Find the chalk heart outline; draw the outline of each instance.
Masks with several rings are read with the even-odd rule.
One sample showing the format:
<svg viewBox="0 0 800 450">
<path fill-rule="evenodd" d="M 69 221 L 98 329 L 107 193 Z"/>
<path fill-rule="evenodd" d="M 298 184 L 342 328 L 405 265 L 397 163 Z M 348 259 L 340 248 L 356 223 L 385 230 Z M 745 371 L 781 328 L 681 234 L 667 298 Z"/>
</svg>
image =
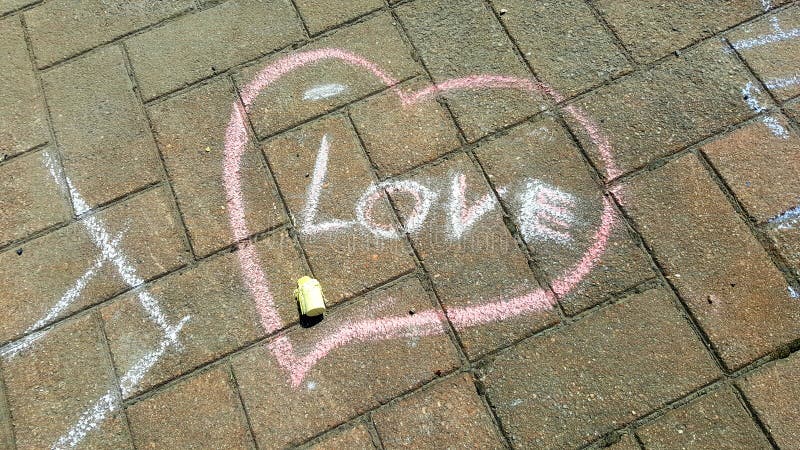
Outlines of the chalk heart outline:
<svg viewBox="0 0 800 450">
<path fill-rule="evenodd" d="M 242 103 L 234 102 L 229 123 L 226 130 L 223 164 L 223 180 L 226 193 L 230 227 L 238 249 L 237 254 L 245 284 L 253 298 L 263 328 L 269 334 L 284 327 L 277 311 L 269 282 L 253 245 L 248 239 L 251 234 L 245 220 L 245 207 L 242 192 L 241 163 L 249 141 L 246 125 L 246 114 L 259 94 L 266 88 L 298 68 L 331 60 L 340 62 L 362 70 L 378 79 L 399 98 L 404 107 L 409 107 L 449 91 L 498 89 L 510 89 L 539 95 L 559 103 L 565 100 L 563 96 L 548 86 L 532 79 L 501 75 L 474 75 L 446 80 L 415 91 L 403 91 L 398 87 L 399 81 L 374 63 L 356 54 L 337 48 L 324 48 L 285 56 L 261 70 L 241 92 Z M 456 330 L 504 320 L 517 316 L 535 313 L 553 308 L 557 300 L 573 290 L 591 270 L 605 251 L 615 219 L 612 202 L 604 196 L 600 224 L 595 232 L 593 241 L 579 261 L 550 284 L 554 295 L 540 287 L 514 297 L 500 297 L 480 305 L 450 308 L 444 313 L 433 309 L 410 315 L 395 315 L 346 323 L 328 334 L 305 355 L 297 355 L 286 333 L 280 334 L 267 345 L 281 367 L 287 371 L 292 387 L 297 388 L 311 369 L 329 353 L 338 347 L 351 343 L 416 336 L 427 336 L 444 333 L 448 319 Z M 583 127 L 604 162 L 608 178 L 615 178 L 621 174 L 614 161 L 609 142 L 581 109 L 571 105 L 562 109 Z"/>
</svg>

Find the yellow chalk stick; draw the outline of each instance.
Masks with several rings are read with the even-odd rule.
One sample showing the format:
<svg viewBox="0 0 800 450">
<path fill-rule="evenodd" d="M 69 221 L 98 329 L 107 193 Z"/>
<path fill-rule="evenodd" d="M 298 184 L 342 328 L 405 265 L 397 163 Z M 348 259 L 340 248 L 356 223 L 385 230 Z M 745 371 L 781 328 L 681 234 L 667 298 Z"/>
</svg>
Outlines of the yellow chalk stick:
<svg viewBox="0 0 800 450">
<path fill-rule="evenodd" d="M 301 314 L 308 316 L 317 316 L 323 314 L 326 308 L 322 288 L 319 281 L 308 276 L 304 276 L 298 280 L 298 288 L 293 292 L 300 306 Z"/>
</svg>

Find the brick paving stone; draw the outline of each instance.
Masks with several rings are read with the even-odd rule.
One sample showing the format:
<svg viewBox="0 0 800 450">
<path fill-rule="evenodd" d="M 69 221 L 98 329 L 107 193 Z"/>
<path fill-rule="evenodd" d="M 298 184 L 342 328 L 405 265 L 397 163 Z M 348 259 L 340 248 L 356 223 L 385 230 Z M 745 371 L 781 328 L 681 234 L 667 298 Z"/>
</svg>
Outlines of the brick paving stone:
<svg viewBox="0 0 800 450">
<path fill-rule="evenodd" d="M 23 8 L 29 5 L 39 2 L 41 0 L 0 0 L 0 14 L 6 13 Z"/>
<path fill-rule="evenodd" d="M 436 82 L 441 82 L 451 78 L 480 74 L 502 75 L 529 78 L 533 77 L 523 62 L 518 59 L 506 34 L 493 15 L 480 0 L 454 2 L 443 0 L 428 0 L 400 6 L 396 11 Z M 518 121 L 538 111 L 544 104 L 541 98 L 532 98 L 529 94 L 514 90 L 490 90 L 483 91 L 471 90 L 447 93 L 445 96 L 468 140 L 473 141 L 497 129 Z"/>
<path fill-rule="evenodd" d="M 591 441 L 706 384 L 719 375 L 718 370 L 705 349 L 676 307 L 665 288 L 635 295 L 554 333 L 525 341 L 498 357 L 487 369 L 485 379 L 487 394 L 513 444 L 522 448 L 573 448 Z"/>
<path fill-rule="evenodd" d="M 796 37 L 772 40 L 769 36 L 782 36 L 800 30 L 800 9 L 792 7 L 760 19 L 753 23 L 739 27 L 728 35 L 728 39 L 771 92 L 780 100 L 785 100 L 800 94 L 800 76 L 796 68 L 800 60 L 800 40 Z M 764 44 L 759 43 L 764 41 L 771 41 Z"/>
<path fill-rule="evenodd" d="M 128 407 L 126 411 L 130 423 L 133 440 L 137 448 L 192 448 L 249 449 L 253 447 L 246 420 L 227 365 L 221 365 L 169 387 L 142 401 Z"/>
<path fill-rule="evenodd" d="M 46 1 L 24 14 L 39 67 L 49 65 L 125 35 L 136 30 L 161 21 L 169 17 L 193 8 L 195 4 L 190 0 L 82 0 L 78 9 L 74 2 L 69 0 Z"/>
<path fill-rule="evenodd" d="M 475 152 L 496 188 L 507 187 L 507 192 L 502 197 L 520 229 L 521 213 L 525 207 L 519 198 L 519 192 L 523 190 L 526 183 L 538 180 L 575 197 L 577 205 L 571 210 L 576 220 L 572 227 L 563 229 L 553 225 L 553 229 L 570 233 L 571 239 L 567 242 L 530 235 L 527 242 L 538 264 L 552 280 L 561 277 L 577 264 L 592 245 L 603 207 L 601 190 L 589 173 L 589 169 L 579 151 L 562 126 L 550 117 L 517 127 L 508 134 L 479 147 Z M 621 217 L 617 217 L 611 238 L 606 249 L 596 266 L 562 303 L 568 313 L 572 314 L 603 301 L 610 295 L 624 290 L 655 276 L 644 253 L 631 238 Z"/>
<path fill-rule="evenodd" d="M 0 21 L 0 57 L 4 62 L 4 69 L 0 74 L 0 162 L 8 157 L 43 143 L 49 139 L 42 96 L 38 88 L 33 65 L 30 60 L 21 24 L 18 18 L 12 17 Z M 2 2 L 0 2 L 0 12 L 2 9 Z"/>
<path fill-rule="evenodd" d="M 788 124 L 785 117 L 778 115 L 770 115 L 783 129 L 786 136 L 777 136 L 761 121 L 755 122 L 728 134 L 702 147 L 702 151 L 706 154 L 750 215 L 754 216 L 759 222 L 764 222 L 796 206 L 800 195 L 800 137 Z"/>
<path fill-rule="evenodd" d="M 273 354 L 262 345 L 234 357 L 234 372 L 259 446 L 282 447 L 298 443 L 348 420 L 436 377 L 437 373 L 448 372 L 460 364 L 450 338 L 442 334 L 425 337 L 414 337 L 420 331 L 413 326 L 404 337 L 383 341 L 356 340 L 335 348 L 310 370 L 300 386 L 293 388 L 286 370 L 278 364 Z M 408 311 L 424 312 L 432 308 L 431 300 L 417 280 L 412 279 L 395 285 L 384 291 L 373 291 L 364 298 L 330 312 L 321 323 L 311 328 L 295 328 L 286 333 L 296 355 L 302 357 L 317 348 L 319 342 L 342 328 L 381 318 L 408 316 Z"/>
<path fill-rule="evenodd" d="M 357 425 L 344 431 L 337 431 L 327 436 L 317 443 L 310 447 L 310 450 L 336 450 L 340 449 L 357 450 L 372 450 L 376 448 L 374 444 L 365 423 L 358 423 Z"/>
<path fill-rule="evenodd" d="M 377 167 L 381 176 L 389 176 L 398 174 L 410 168 L 432 160 L 439 156 L 460 146 L 457 129 L 445 110 L 438 102 L 432 100 L 404 107 L 394 92 L 388 92 L 371 98 L 350 108 L 352 118 L 371 160 Z M 421 81 L 412 81 L 399 86 L 403 91 L 416 91 L 424 88 L 428 84 Z"/>
<path fill-rule="evenodd" d="M 126 43 L 134 70 L 144 98 L 148 99 L 226 70 L 231 67 L 268 53 L 297 41 L 303 37 L 302 28 L 289 1 L 231 0 L 220 4 L 212 8 L 182 17 L 163 26 L 132 37 Z"/>
<path fill-rule="evenodd" d="M 679 2 L 664 2 L 653 0 L 638 2 L 634 5 L 626 4 L 612 0 L 600 0 L 593 2 L 628 49 L 634 58 L 641 62 L 652 61 L 741 22 L 762 12 L 762 6 L 760 0 L 717 0 L 687 3 Z"/>
<path fill-rule="evenodd" d="M 26 351 L 13 358 L 2 360 L 8 400 L 12 413 L 17 449 L 49 448 L 70 430 L 78 421 L 82 413 L 90 408 L 110 390 L 116 392 L 116 382 L 97 318 L 91 314 L 61 323 Z M 116 410 L 81 442 L 87 448 L 132 448 L 124 416 Z"/>
<path fill-rule="evenodd" d="M 223 154 L 225 133 L 235 96 L 232 86 L 225 77 L 150 107 L 149 114 L 153 123 L 157 142 L 162 153 L 188 233 L 196 253 L 204 256 L 234 242 L 229 226 L 225 192 L 222 180 Z M 242 172 L 247 223 L 251 232 L 256 233 L 277 225 L 285 220 L 282 207 L 273 188 L 269 184 L 266 171 L 257 149 L 251 147 L 243 161 Z"/>
<path fill-rule="evenodd" d="M 669 279 L 676 287 L 729 369 L 736 369 L 800 336 L 800 305 L 787 295 L 785 279 L 769 259 L 766 253 L 693 154 L 688 154 L 650 173 L 635 178 L 626 184 L 625 208 L 633 218 L 644 239 L 650 246 Z"/>
<path fill-rule="evenodd" d="M 237 255 L 233 252 L 203 262 L 190 270 L 168 275 L 147 289 L 158 302 L 171 323 L 176 323 L 186 316 L 190 317 L 178 336 L 182 349 L 168 348 L 167 353 L 145 376 L 130 396 L 134 396 L 152 387 L 240 348 L 265 336 L 252 298 L 243 281 Z M 118 375 L 123 374 L 145 355 L 156 349 L 163 337 L 161 329 L 156 326 L 142 307 L 136 293 L 130 293 L 101 309 Z M 279 232 L 255 244 L 264 271 L 270 283 L 279 315 L 285 324 L 297 322 L 298 314 L 292 292 L 298 278 L 304 274 L 300 260 L 287 233 Z"/>
<path fill-rule="evenodd" d="M 613 444 L 607 447 L 608 450 L 640 450 L 640 447 L 633 436 L 630 434 L 624 434 L 620 440 Z"/>
<path fill-rule="evenodd" d="M 653 67 L 636 73 L 614 84 L 599 88 L 576 102 L 599 126 L 604 135 L 610 142 L 618 165 L 622 172 L 628 172 L 644 165 L 654 159 L 679 150 L 696 141 L 712 135 L 730 125 L 742 121 L 754 114 L 742 97 L 742 90 L 749 80 L 748 72 L 732 55 L 725 53 L 721 42 L 709 42 Z M 572 126 L 597 166 L 605 168 L 598 153 L 579 126 Z M 763 95 L 754 95 L 764 106 L 770 101 Z"/>
<path fill-rule="evenodd" d="M 129 287 L 122 279 L 114 263 L 106 261 L 96 268 L 95 263 L 102 260 L 102 251 L 94 243 L 85 226 L 86 221 L 80 221 L 21 246 L 21 255 L 11 249 L 0 255 L 0 300 L 0 305 L 13 312 L 0 323 L 0 342 L 17 337 L 48 314 L 57 302 L 77 293 L 71 305 L 47 322 L 103 301 Z M 189 259 L 178 220 L 170 207 L 172 201 L 164 188 L 149 191 L 93 215 L 91 220 L 101 221 L 111 240 L 118 242 L 118 248 L 139 278 L 150 279 L 177 268 Z M 92 268 L 90 276 L 84 276 Z"/>
<path fill-rule="evenodd" d="M 459 447 L 468 448 L 496 449 L 505 448 L 502 439 L 497 430 L 485 405 L 477 393 L 471 375 L 463 374 L 441 382 L 430 388 L 407 397 L 374 414 L 373 418 L 384 448 L 448 448 Z"/>
<path fill-rule="evenodd" d="M 480 218 L 458 238 L 453 234 L 448 205 L 452 198 L 451 191 L 452 177 L 465 174 L 465 203 L 469 208 L 491 192 L 478 171 L 465 155 L 460 155 L 441 164 L 427 168 L 410 179 L 436 192 L 438 196 L 422 228 L 411 236 L 425 268 L 431 276 L 433 284 L 446 309 L 474 306 L 529 293 L 539 287 L 523 253 L 506 227 L 499 208 L 495 207 Z M 462 327 L 458 332 L 468 356 L 473 359 L 535 331 L 553 324 L 557 319 L 556 311 L 550 310 L 474 327 Z M 404 217 L 413 210 L 412 196 L 401 193 L 393 195 Z"/>
<path fill-rule="evenodd" d="M 0 211 L 4 212 L 0 217 L 0 247 L 70 218 L 71 210 L 66 199 L 62 197 L 57 186 L 42 162 L 41 152 L 35 152 L 0 165 L 0 192 L 4 192 L 0 199 Z"/>
<path fill-rule="evenodd" d="M 317 63 L 297 68 L 263 90 L 252 106 L 250 114 L 255 131 L 261 137 L 270 136 L 357 99 L 385 88 L 384 84 L 369 72 L 343 63 L 338 60 L 324 60 Z M 403 80 L 421 73 L 421 68 L 412 58 L 410 49 L 401 36 L 397 26 L 388 14 L 380 14 L 363 22 L 337 30 L 328 36 L 300 48 L 296 52 L 330 48 L 342 49 L 362 57 L 374 63 L 397 80 Z M 241 71 L 235 78 L 240 89 L 252 81 L 259 71 L 290 53 L 284 53 L 261 61 Z M 323 95 L 315 93 L 317 89 L 333 86 L 338 89 Z"/>
<path fill-rule="evenodd" d="M 706 395 L 678 409 L 669 412 L 655 421 L 638 429 L 637 433 L 647 449 L 686 449 L 690 448 L 741 449 L 768 449 L 772 446 L 753 421 L 731 388 L 727 387 Z"/>
<path fill-rule="evenodd" d="M 317 34 L 325 30 L 347 21 L 354 19 L 371 11 L 378 9 L 384 6 L 383 2 L 379 0 L 338 0 L 322 3 L 311 0 L 297 0 L 295 2 L 300 13 L 311 34 Z"/>
<path fill-rule="evenodd" d="M 345 229 L 317 232 L 305 226 L 303 218 L 307 196 L 312 182 L 315 163 L 323 136 L 327 135 L 329 146 L 328 172 L 321 189 L 315 223 L 325 223 L 333 220 L 352 221 L 356 219 L 355 206 L 372 181 L 368 162 L 344 116 L 338 115 L 308 124 L 293 132 L 284 134 L 266 143 L 263 149 L 275 174 L 278 185 L 300 231 L 300 238 L 314 273 L 324 287 L 327 300 L 333 304 L 416 268 L 410 252 L 402 240 L 377 237 L 355 222 Z M 391 207 L 381 198 L 372 209 L 379 223 L 391 223 Z"/>
<path fill-rule="evenodd" d="M 124 56 L 118 46 L 105 48 L 86 57 L 69 62 L 44 73 L 43 78 L 57 139 L 62 153 L 65 172 L 90 207 L 94 207 L 161 180 L 161 169 L 152 135 L 144 113 L 135 94 L 124 63 Z"/>
<path fill-rule="evenodd" d="M 800 415 L 800 378 L 800 353 L 795 353 L 785 359 L 779 360 L 761 368 L 745 377 L 739 384 L 756 413 L 776 442 L 782 448 L 800 448 L 800 429 L 796 426 Z"/>
<path fill-rule="evenodd" d="M 631 67 L 621 50 L 615 44 L 612 36 L 601 24 L 585 2 L 579 0 L 530 2 L 519 0 L 500 0 L 493 3 L 496 10 L 507 12 L 501 14 L 502 21 L 530 64 L 542 80 L 565 94 L 573 94 L 598 84 L 614 76 L 630 71 Z"/>
</svg>

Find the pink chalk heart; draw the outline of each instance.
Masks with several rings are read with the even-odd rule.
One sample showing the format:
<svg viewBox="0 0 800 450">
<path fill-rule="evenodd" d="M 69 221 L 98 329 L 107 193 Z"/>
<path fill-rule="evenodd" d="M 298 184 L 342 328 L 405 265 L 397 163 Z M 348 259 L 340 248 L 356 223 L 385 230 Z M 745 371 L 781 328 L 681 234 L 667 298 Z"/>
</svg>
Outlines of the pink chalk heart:
<svg viewBox="0 0 800 450">
<path fill-rule="evenodd" d="M 378 79 L 408 107 L 448 91 L 494 89 L 512 89 L 540 95 L 559 103 L 565 98 L 546 85 L 531 79 L 496 75 L 475 75 L 452 79 L 412 92 L 405 92 L 398 87 L 398 81 L 369 60 L 341 49 L 328 48 L 299 53 L 284 57 L 263 69 L 242 91 L 242 105 L 235 101 L 226 133 L 223 176 L 226 193 L 230 225 L 238 250 L 237 254 L 245 283 L 253 298 L 263 327 L 268 334 L 279 330 L 282 326 L 267 277 L 263 271 L 256 251 L 249 241 L 250 231 L 246 224 L 241 182 L 240 166 L 249 138 L 245 127 L 246 113 L 262 90 L 298 68 L 327 60 L 336 60 L 365 71 Z M 505 320 L 515 316 L 529 314 L 552 308 L 557 300 L 549 293 L 539 287 L 521 295 L 508 298 L 498 298 L 483 304 L 465 307 L 448 308 L 444 314 L 434 309 L 418 312 L 413 315 L 397 315 L 353 322 L 340 326 L 318 342 L 307 355 L 296 355 L 286 334 L 276 337 L 268 346 L 281 366 L 287 370 L 292 385 L 297 387 L 317 362 L 335 348 L 354 342 L 403 337 L 413 328 L 420 336 L 444 333 L 447 320 L 457 329 Z M 563 297 L 576 287 L 593 268 L 606 249 L 615 217 L 611 201 L 603 196 L 603 211 L 591 244 L 576 263 L 550 284 L 557 298 Z M 582 126 L 604 161 L 608 177 L 615 178 L 619 173 L 612 156 L 609 143 L 596 126 L 579 108 L 568 106 L 562 109 Z"/>
</svg>

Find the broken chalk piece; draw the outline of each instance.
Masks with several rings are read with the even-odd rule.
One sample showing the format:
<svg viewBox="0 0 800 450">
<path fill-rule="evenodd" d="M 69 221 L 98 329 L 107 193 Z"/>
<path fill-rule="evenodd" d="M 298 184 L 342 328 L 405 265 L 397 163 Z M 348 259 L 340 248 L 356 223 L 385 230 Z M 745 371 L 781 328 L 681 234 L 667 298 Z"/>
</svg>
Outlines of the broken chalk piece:
<svg viewBox="0 0 800 450">
<path fill-rule="evenodd" d="M 319 281 L 308 276 L 304 276 L 298 280 L 298 287 L 294 292 L 296 298 L 300 306 L 301 314 L 312 317 L 322 315 L 326 308 L 322 288 Z"/>
</svg>

